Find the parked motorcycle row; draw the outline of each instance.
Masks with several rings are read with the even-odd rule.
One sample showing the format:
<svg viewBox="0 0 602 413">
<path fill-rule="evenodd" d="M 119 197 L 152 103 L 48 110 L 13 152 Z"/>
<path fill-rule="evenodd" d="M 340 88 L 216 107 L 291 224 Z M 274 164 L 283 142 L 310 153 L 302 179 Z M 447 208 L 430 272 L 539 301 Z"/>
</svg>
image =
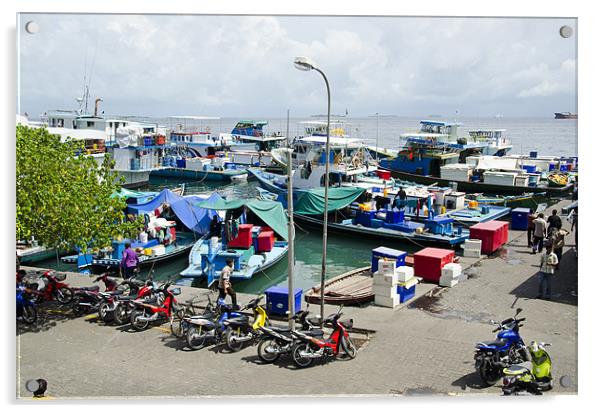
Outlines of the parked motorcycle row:
<svg viewBox="0 0 602 413">
<path fill-rule="evenodd" d="M 519 308 L 513 317 L 504 320 L 500 322 L 491 322 L 498 325 L 492 332 L 497 333 L 496 340 L 492 341 L 477 342 L 474 356 L 475 362 L 475 368 L 478 372 L 483 384 L 487 386 L 492 386 L 502 379 L 502 390 L 504 395 L 515 395 L 532 394 L 539 395 L 543 392 L 552 389 L 553 385 L 551 370 L 552 365 L 550 356 L 546 349 L 551 344 L 533 341 L 527 347 L 518 332 L 527 318 L 516 318 L 523 310 Z"/>
<path fill-rule="evenodd" d="M 191 350 L 198 350 L 211 344 L 223 345 L 231 352 L 237 352 L 246 346 L 256 345 L 259 359 L 265 363 L 273 363 L 284 355 L 289 355 L 296 366 L 300 368 L 310 367 L 317 359 L 331 359 L 342 355 L 352 360 L 358 352 L 349 334 L 354 320 L 341 321 L 342 307 L 325 319 L 323 324 L 333 329 L 328 336 L 321 327 L 319 318 L 312 317 L 307 309 L 297 314 L 294 318 L 297 328 L 292 330 L 287 326 L 272 325 L 262 303 L 263 295 L 250 300 L 241 310 L 235 310 L 222 299 L 212 302 L 210 293 L 205 295 L 208 302 L 202 314 L 196 314 L 194 303 L 197 297 L 187 301 L 185 306 L 179 305 L 176 298 L 181 292 L 180 287 L 170 288 L 171 280 L 159 285 L 151 280 L 143 281 L 132 278 L 118 282 L 107 272 L 97 277 L 93 282 L 105 284 L 105 291 L 100 291 L 99 284 L 89 287 L 73 288 L 64 283 L 65 276 L 50 270 L 39 275 L 38 280 L 27 282 L 17 274 L 17 317 L 26 323 L 33 324 L 37 318 L 36 306 L 45 301 L 56 301 L 64 305 L 70 305 L 72 313 L 77 316 L 97 312 L 100 319 L 107 324 L 123 325 L 128 323 L 135 331 L 143 331 L 152 326 L 169 322 L 172 335 L 184 341 Z"/>
</svg>

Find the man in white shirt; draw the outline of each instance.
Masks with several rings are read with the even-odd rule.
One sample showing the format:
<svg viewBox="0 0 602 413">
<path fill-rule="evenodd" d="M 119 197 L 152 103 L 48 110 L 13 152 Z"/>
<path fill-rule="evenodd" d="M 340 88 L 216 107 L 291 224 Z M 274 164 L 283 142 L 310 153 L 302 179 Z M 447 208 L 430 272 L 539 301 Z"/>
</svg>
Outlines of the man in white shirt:
<svg viewBox="0 0 602 413">
<path fill-rule="evenodd" d="M 532 252 L 534 254 L 537 252 L 542 252 L 543 248 L 544 240 L 547 235 L 546 226 L 547 224 L 543 213 L 539 213 L 537 218 L 533 222 L 534 226 Z"/>
<path fill-rule="evenodd" d="M 539 280 L 539 293 L 537 297 L 539 299 L 543 297 L 544 299 L 549 300 L 551 295 L 551 285 L 552 279 L 554 272 L 557 267 L 558 263 L 558 259 L 556 255 L 553 251 L 553 247 L 550 243 L 546 247 L 546 252 L 541 255 L 540 265 Z M 544 287 L 545 289 L 545 296 L 544 293 Z"/>
<path fill-rule="evenodd" d="M 219 298 L 225 299 L 226 295 L 230 295 L 232 302 L 233 309 L 238 309 L 237 304 L 236 294 L 232 287 L 232 285 L 230 281 L 230 277 L 233 271 L 234 265 L 232 259 L 227 259 L 226 264 L 223 268 L 220 275 L 218 286 L 219 294 Z"/>
</svg>

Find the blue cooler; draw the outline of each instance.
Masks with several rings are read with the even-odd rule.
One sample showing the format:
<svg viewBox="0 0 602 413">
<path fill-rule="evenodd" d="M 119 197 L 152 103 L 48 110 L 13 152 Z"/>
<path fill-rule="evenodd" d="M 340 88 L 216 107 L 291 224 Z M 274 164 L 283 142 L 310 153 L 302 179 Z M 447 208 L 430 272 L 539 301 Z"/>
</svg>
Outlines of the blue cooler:
<svg viewBox="0 0 602 413">
<path fill-rule="evenodd" d="M 358 211 L 355 219 L 355 223 L 361 225 L 365 227 L 371 227 L 371 222 L 375 217 L 376 212 L 374 211 Z"/>
<path fill-rule="evenodd" d="M 400 297 L 400 302 L 402 303 L 407 301 L 415 296 L 415 291 L 416 285 L 412 285 L 414 286 L 408 288 L 404 286 L 398 285 L 397 290 L 397 292 Z"/>
<path fill-rule="evenodd" d="M 530 216 L 531 210 L 528 208 L 514 208 L 511 212 L 511 228 L 514 230 L 527 230 L 528 228 L 529 214 Z"/>
<path fill-rule="evenodd" d="M 523 165 L 522 168 L 524 170 L 528 173 L 535 173 L 536 171 L 536 166 L 534 165 Z"/>
<path fill-rule="evenodd" d="M 399 223 L 404 221 L 404 211 L 402 210 L 397 211 L 391 210 L 387 210 L 386 213 L 386 222 L 389 223 L 394 224 Z"/>
<path fill-rule="evenodd" d="M 179 168 L 186 168 L 186 159 L 176 159 L 176 167 Z"/>
<path fill-rule="evenodd" d="M 396 267 L 403 266 L 405 265 L 405 259 L 408 252 L 393 249 L 385 247 L 379 247 L 372 250 L 372 255 L 371 270 L 373 273 L 378 271 L 378 261 L 383 258 L 387 258 L 396 261 Z"/>
<path fill-rule="evenodd" d="M 287 287 L 282 287 L 274 286 L 265 290 L 266 298 L 266 307 L 268 314 L 275 315 L 286 315 L 288 308 L 288 297 L 289 295 Z M 301 288 L 296 288 L 294 292 L 295 295 L 294 300 L 294 314 L 295 314 L 301 311 L 301 303 L 303 291 Z"/>
</svg>

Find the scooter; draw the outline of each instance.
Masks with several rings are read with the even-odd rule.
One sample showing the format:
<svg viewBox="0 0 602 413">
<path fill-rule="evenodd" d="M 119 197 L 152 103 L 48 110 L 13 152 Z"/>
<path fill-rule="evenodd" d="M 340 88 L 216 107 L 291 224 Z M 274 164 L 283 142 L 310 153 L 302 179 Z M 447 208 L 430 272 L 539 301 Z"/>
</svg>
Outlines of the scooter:
<svg viewBox="0 0 602 413">
<path fill-rule="evenodd" d="M 37 320 L 37 310 L 34 303 L 24 296 L 26 289 L 23 285 L 17 285 L 16 290 L 16 314 L 18 318 L 20 317 L 22 321 L 28 324 L 34 324 Z"/>
<path fill-rule="evenodd" d="M 492 386 L 502 377 L 504 368 L 512 365 L 521 363 L 527 360 L 527 354 L 526 347 L 519 333 L 519 329 L 523 326 L 522 322 L 527 318 L 516 318 L 522 309 L 518 308 L 514 316 L 500 322 L 496 322 L 492 320 L 492 324 L 498 324 L 498 327 L 491 332 L 498 332 L 496 341 L 487 341 L 476 343 L 474 356 L 475 364 L 475 368 L 478 372 L 483 383 L 487 386 Z"/>
<path fill-rule="evenodd" d="M 513 365 L 503 370 L 504 376 L 502 390 L 504 395 L 521 395 L 528 394 L 541 395 L 543 391 L 547 391 L 553 388 L 553 380 L 551 371 L 552 365 L 550 356 L 545 347 L 552 345 L 547 343 L 532 341 L 528 348 L 531 361 L 531 369 L 522 365 Z"/>
<path fill-rule="evenodd" d="M 222 298 L 217 299 L 217 306 L 216 313 L 212 316 L 202 316 L 188 317 L 184 319 L 187 327 L 186 340 L 189 347 L 194 350 L 202 349 L 209 340 L 219 343 L 224 340 L 226 327 L 224 321 L 231 318 L 241 317 L 243 314 L 233 311 L 232 306 L 226 304 Z"/>
<path fill-rule="evenodd" d="M 181 289 L 178 287 L 170 290 L 171 281 L 167 281 L 160 289 L 160 293 L 164 294 L 164 298 L 160 304 L 153 305 L 143 300 L 136 300 L 132 301 L 135 308 L 132 312 L 130 318 L 130 324 L 135 330 L 140 331 L 147 329 L 151 322 L 162 321 L 171 321 L 172 315 L 177 309 L 177 301 L 175 297 L 181 293 Z"/>
<path fill-rule="evenodd" d="M 51 270 L 48 270 L 39 277 L 37 284 L 32 284 L 31 287 L 37 287 L 35 288 L 28 288 L 27 291 L 33 301 L 38 303 L 55 300 L 64 305 L 71 303 L 74 294 L 72 289 L 67 284 L 62 282 L 66 279 L 66 274 L 62 273 L 57 273 Z M 40 289 L 40 283 L 43 284 Z"/>
<path fill-rule="evenodd" d="M 309 367 L 315 359 L 326 357 L 338 356 L 342 347 L 343 352 L 351 359 L 355 358 L 357 354 L 357 350 L 348 333 L 353 326 L 353 320 L 340 321 L 340 317 L 343 315 L 341 306 L 338 312 L 329 316 L 325 319 L 325 323 L 331 325 L 334 330 L 326 340 L 308 332 L 298 331 L 293 331 L 292 334 L 298 341 L 292 346 L 292 354 L 293 360 L 297 367 L 302 368 Z"/>
<path fill-rule="evenodd" d="M 101 293 L 98 285 L 90 287 L 74 288 L 74 296 L 72 304 L 72 310 L 75 315 L 81 315 L 93 311 L 97 311 L 105 296 Z M 97 277 L 93 282 L 97 283 L 102 281 L 105 286 L 105 293 L 112 292 L 117 289 L 117 285 L 116 281 L 109 277 L 109 273 L 107 272 Z M 120 292 L 115 293 L 120 295 Z"/>
<path fill-rule="evenodd" d="M 112 311 L 112 315 L 114 322 L 118 325 L 122 325 L 130 320 L 132 312 L 135 309 L 134 300 L 142 301 L 141 300 L 149 304 L 160 304 L 162 300 L 161 290 L 153 280 L 147 280 L 144 285 L 131 295 L 118 295 L 113 297 L 113 305 L 115 306 L 107 311 Z M 129 292 L 133 291 L 131 288 Z"/>
<path fill-rule="evenodd" d="M 121 303 L 117 299 L 128 297 L 128 299 L 134 299 L 138 296 L 138 292 L 145 286 L 145 283 L 132 277 L 123 281 L 116 286 L 115 290 L 111 291 L 100 292 L 101 303 L 99 303 L 98 310 L 99 317 L 103 322 L 108 323 L 115 319 L 114 315 L 117 307 Z"/>
<path fill-rule="evenodd" d="M 223 322 L 226 327 L 225 340 L 227 348 L 232 352 L 237 352 L 241 350 L 246 343 L 256 342 L 261 335 L 261 328 L 269 324 L 266 310 L 259 304 L 262 300 L 264 296 L 260 296 L 251 300 L 241 311 L 252 309 L 254 316 L 252 323 L 248 315 L 227 319 Z"/>
<path fill-rule="evenodd" d="M 265 326 L 259 328 L 263 335 L 259 340 L 257 348 L 258 357 L 265 363 L 273 363 L 282 355 L 291 353 L 295 340 L 291 330 L 288 326 Z M 306 309 L 293 317 L 295 321 L 301 324 L 301 330 L 310 336 L 317 338 L 322 338 L 324 333 L 319 327 L 320 320 L 319 317 L 309 317 L 310 312 Z"/>
</svg>

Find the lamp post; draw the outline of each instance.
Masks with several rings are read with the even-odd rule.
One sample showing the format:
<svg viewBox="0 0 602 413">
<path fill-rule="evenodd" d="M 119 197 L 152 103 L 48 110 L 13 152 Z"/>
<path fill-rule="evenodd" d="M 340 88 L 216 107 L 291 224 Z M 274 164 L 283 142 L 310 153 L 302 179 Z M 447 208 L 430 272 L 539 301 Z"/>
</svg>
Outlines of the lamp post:
<svg viewBox="0 0 602 413">
<path fill-rule="evenodd" d="M 379 114 L 378 112 L 374 115 L 376 115 L 376 145 L 375 156 L 378 164 L 378 157 L 379 159 L 378 152 L 379 134 Z"/>
<path fill-rule="evenodd" d="M 323 71 L 319 69 L 311 59 L 307 57 L 295 57 L 294 64 L 297 69 L 304 71 L 316 70 L 323 78 L 326 85 L 328 106 L 327 107 L 326 151 L 325 177 L 324 182 L 324 206 L 323 229 L 323 245 L 321 271 L 320 306 L 320 319 L 322 324 L 324 317 L 324 291 L 326 267 L 327 239 L 328 211 L 328 199 L 329 177 L 330 149 L 330 122 L 331 100 L 329 81 Z"/>
</svg>

